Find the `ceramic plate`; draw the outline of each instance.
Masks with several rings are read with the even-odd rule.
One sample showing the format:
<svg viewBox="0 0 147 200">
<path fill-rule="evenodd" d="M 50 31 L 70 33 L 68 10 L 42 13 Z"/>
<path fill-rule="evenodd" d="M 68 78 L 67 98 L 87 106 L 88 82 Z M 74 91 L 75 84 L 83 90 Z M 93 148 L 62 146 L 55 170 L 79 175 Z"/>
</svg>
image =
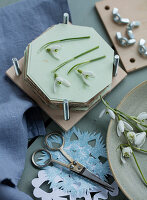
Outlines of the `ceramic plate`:
<svg viewBox="0 0 147 200">
<path fill-rule="evenodd" d="M 143 200 L 147 199 L 147 187 L 143 182 L 133 157 L 127 160 L 126 164 L 124 165 L 123 166 L 120 160 L 120 149 L 116 150 L 119 145 L 120 144 L 124 142 L 124 138 L 122 135 L 120 138 L 117 136 L 116 129 L 116 122 L 112 120 L 111 121 L 108 128 L 107 139 L 107 151 L 109 163 L 114 177 L 123 193 L 131 200 Z M 141 112 L 146 111 L 147 113 L 147 81 L 146 81 L 139 85 L 126 95 L 118 106 L 117 108 L 122 111 L 128 114 L 133 115 L 137 115 Z M 147 180 L 147 154 L 139 153 L 140 152 L 135 152 L 136 157 L 139 164 L 145 177 L 146 177 Z M 147 140 L 146 142 L 142 148 L 147 150 Z"/>
</svg>

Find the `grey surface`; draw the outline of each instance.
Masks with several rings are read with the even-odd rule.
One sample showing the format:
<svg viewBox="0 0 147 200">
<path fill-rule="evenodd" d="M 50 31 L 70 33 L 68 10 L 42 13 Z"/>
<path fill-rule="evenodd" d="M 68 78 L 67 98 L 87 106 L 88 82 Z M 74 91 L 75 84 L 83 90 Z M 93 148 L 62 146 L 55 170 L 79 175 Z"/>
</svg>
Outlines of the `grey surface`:
<svg viewBox="0 0 147 200">
<path fill-rule="evenodd" d="M 95 4 L 96 0 L 68 0 L 70 9 L 71 10 L 72 20 L 73 24 L 94 27 L 99 34 L 111 45 L 112 45 L 103 25 L 97 13 L 95 8 Z M 147 80 L 147 68 L 145 68 L 138 71 L 134 72 L 133 72 L 127 76 L 125 80 L 121 83 L 109 94 L 108 94 L 106 98 L 110 103 L 113 107 L 116 107 L 124 96 L 133 88 L 140 83 L 145 80 Z M 107 129 L 109 122 L 109 117 L 106 116 L 101 119 L 98 118 L 99 113 L 104 107 L 101 102 L 83 118 L 76 126 L 82 130 L 86 130 L 100 132 L 104 135 L 104 141 L 106 138 Z M 26 185 L 24 191 L 27 191 L 27 193 L 31 193 L 32 192 L 32 188 L 29 181 L 38 173 L 33 169 L 30 169 L 26 172 L 30 171 L 31 173 L 29 175 L 29 179 L 27 178 L 23 179 L 23 185 Z M 10 3 L 18 1 L 19 0 L 0 0 L 0 5 L 1 7 Z M 127 200 L 126 199 L 124 195 L 121 192 L 119 197 L 110 197 L 109 199 Z M 53 121 L 50 126 L 50 130 L 55 130 L 59 129 L 59 128 Z M 33 150 L 37 147 L 34 143 L 30 150 Z M 30 162 L 28 156 L 27 158 L 27 162 Z"/>
</svg>

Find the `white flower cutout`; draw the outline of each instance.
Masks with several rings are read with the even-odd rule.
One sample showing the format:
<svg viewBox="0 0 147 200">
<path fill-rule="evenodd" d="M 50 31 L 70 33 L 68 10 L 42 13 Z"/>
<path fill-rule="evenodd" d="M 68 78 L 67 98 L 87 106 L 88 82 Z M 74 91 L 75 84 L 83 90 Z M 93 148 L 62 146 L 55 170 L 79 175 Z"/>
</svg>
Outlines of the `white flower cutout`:
<svg viewBox="0 0 147 200">
<path fill-rule="evenodd" d="M 55 94 L 56 92 L 56 88 L 61 85 L 63 85 L 67 87 L 70 87 L 71 85 L 71 83 L 67 80 L 61 77 L 56 74 L 54 76 L 54 85 L 53 90 Z"/>
<path fill-rule="evenodd" d="M 146 138 L 146 132 L 139 132 L 141 133 L 136 133 L 136 138 L 134 143 L 139 149 L 142 145 L 143 147 L 144 142 L 145 144 Z"/>
<path fill-rule="evenodd" d="M 54 58 L 59 59 L 60 59 L 58 55 L 58 51 L 61 49 L 61 45 L 54 45 L 50 47 L 49 47 L 46 49 L 48 53 L 49 52 Z"/>
<path fill-rule="evenodd" d="M 132 151 L 131 147 L 123 147 L 121 154 L 121 160 L 124 165 L 126 162 L 125 158 L 129 158 L 131 156 L 132 152 Z"/>
<path fill-rule="evenodd" d="M 89 85 L 88 81 L 87 81 L 89 77 L 92 78 L 96 77 L 95 76 L 93 72 L 91 71 L 82 71 L 81 69 L 77 69 L 76 71 L 78 75 L 79 74 L 80 75 L 84 83 L 89 86 Z"/>
</svg>

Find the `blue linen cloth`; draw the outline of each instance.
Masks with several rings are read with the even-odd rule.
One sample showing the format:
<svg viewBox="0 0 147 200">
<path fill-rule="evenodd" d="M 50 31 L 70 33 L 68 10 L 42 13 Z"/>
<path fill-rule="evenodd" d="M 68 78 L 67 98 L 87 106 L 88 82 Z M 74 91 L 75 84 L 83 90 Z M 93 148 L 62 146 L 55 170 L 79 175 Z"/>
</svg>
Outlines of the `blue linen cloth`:
<svg viewBox="0 0 147 200">
<path fill-rule="evenodd" d="M 67 0 L 23 0 L 21 1 L 6 7 L 0 8 L 0 200 L 8 199 L 9 200 L 32 199 L 25 194 L 17 190 L 17 183 L 21 176 L 24 167 L 26 150 L 27 150 L 28 139 L 38 135 L 45 134 L 45 130 L 40 111 L 38 107 L 5 75 L 5 71 L 12 65 L 11 57 L 16 57 L 19 59 L 23 56 L 25 48 L 30 42 L 38 36 L 50 26 L 57 23 L 62 22 L 64 12 L 69 12 Z"/>
</svg>

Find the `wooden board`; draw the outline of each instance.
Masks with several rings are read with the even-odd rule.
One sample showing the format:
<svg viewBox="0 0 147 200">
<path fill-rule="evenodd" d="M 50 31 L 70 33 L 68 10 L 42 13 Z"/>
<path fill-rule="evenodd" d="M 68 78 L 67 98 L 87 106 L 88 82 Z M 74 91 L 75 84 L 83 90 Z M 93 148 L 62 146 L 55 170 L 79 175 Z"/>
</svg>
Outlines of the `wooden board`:
<svg viewBox="0 0 147 200">
<path fill-rule="evenodd" d="M 60 110 L 51 108 L 48 106 L 43 102 L 41 100 L 25 83 L 23 79 L 23 75 L 21 73 L 21 75 L 17 77 L 15 73 L 14 66 L 13 66 L 7 70 L 6 73 L 9 78 L 20 88 L 37 103 L 40 108 L 60 126 L 63 130 L 67 131 L 71 128 L 83 117 L 88 113 L 90 109 L 92 109 L 95 105 L 90 108 L 89 110 L 85 111 L 70 111 L 70 120 L 66 121 L 64 120 L 63 115 L 63 110 Z M 112 89 L 116 87 L 126 76 L 127 75 L 126 72 L 119 67 L 118 70 L 118 74 L 115 78 L 114 76 L 112 84 Z M 24 60 L 24 58 L 23 58 L 19 60 L 19 63 L 21 71 L 22 71 Z"/>
<path fill-rule="evenodd" d="M 122 62 L 127 72 L 131 72 L 135 70 L 137 70 L 143 67 L 147 66 L 147 58 L 142 57 L 138 52 L 138 43 L 141 38 L 145 39 L 147 43 L 147 0 L 104 0 L 96 3 L 96 8 L 107 31 L 113 43 L 116 50 L 120 56 Z M 119 14 L 124 18 L 129 18 L 130 21 L 140 21 L 141 25 L 137 28 L 133 28 L 133 32 L 135 36 L 136 42 L 134 45 L 127 47 L 121 47 L 118 43 L 115 37 L 116 33 L 117 32 L 121 32 L 123 36 L 125 35 L 126 37 L 126 25 L 119 25 L 114 22 L 112 16 L 112 11 L 114 7 L 118 8 L 119 10 Z"/>
</svg>

